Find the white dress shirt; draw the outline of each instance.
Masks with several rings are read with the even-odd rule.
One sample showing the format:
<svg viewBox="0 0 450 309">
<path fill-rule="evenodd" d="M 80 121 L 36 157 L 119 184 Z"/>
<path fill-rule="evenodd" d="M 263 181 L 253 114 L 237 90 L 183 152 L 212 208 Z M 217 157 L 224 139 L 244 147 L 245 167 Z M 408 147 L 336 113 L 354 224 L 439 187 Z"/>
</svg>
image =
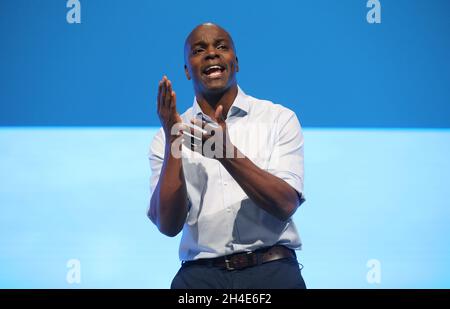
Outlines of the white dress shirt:
<svg viewBox="0 0 450 309">
<path fill-rule="evenodd" d="M 247 195 L 219 161 L 205 157 L 182 146 L 182 162 L 190 208 L 183 228 L 179 254 L 181 260 L 189 260 L 221 256 L 243 251 L 250 251 L 263 247 L 278 244 L 294 249 L 301 249 L 301 241 L 293 220 L 281 221 L 256 205 Z M 238 86 L 238 93 L 228 113 L 226 120 L 231 142 L 256 165 L 260 168 L 284 180 L 298 192 L 303 203 L 304 164 L 303 153 L 303 136 L 300 124 L 294 112 L 280 105 L 264 100 L 257 99 L 245 94 Z M 152 172 L 150 184 L 152 193 L 158 182 L 163 162 L 164 154 L 165 137 L 161 127 L 151 143 L 149 158 Z M 203 113 L 195 97 L 193 106 L 180 116 L 184 122 L 188 124 L 193 117 L 202 117 L 206 121 L 212 120 Z"/>
</svg>

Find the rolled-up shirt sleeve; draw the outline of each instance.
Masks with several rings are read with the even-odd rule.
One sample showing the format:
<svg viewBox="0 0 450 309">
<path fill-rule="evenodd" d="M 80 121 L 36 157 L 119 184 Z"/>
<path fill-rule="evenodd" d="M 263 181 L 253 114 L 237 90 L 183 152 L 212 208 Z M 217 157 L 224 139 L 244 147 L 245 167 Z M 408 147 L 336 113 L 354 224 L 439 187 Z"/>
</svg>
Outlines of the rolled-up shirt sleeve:
<svg viewBox="0 0 450 309">
<path fill-rule="evenodd" d="M 285 110 L 280 115 L 274 133 L 273 150 L 270 157 L 268 168 L 268 172 L 284 180 L 296 190 L 299 195 L 300 201 L 299 205 L 305 201 L 304 194 L 304 139 L 300 123 L 295 113 L 289 110 Z"/>
<path fill-rule="evenodd" d="M 163 163 L 164 159 L 164 148 L 165 142 L 162 127 L 155 135 L 151 143 L 149 152 L 148 156 L 151 170 L 150 183 L 150 197 L 151 197 L 158 183 Z"/>
<path fill-rule="evenodd" d="M 150 182 L 150 198 L 151 198 L 158 183 L 161 173 L 162 167 L 164 162 L 165 144 L 165 139 L 162 127 L 155 135 L 150 146 L 149 154 L 148 154 L 151 171 Z M 188 210 L 191 206 L 192 205 L 188 195 Z"/>
</svg>

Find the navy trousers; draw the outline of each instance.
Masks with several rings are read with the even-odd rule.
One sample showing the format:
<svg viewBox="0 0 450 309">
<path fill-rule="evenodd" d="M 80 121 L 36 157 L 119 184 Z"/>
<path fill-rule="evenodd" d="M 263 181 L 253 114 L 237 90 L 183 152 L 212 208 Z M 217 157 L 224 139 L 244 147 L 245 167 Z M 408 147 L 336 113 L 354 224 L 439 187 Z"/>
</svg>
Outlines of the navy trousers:
<svg viewBox="0 0 450 309">
<path fill-rule="evenodd" d="M 171 288 L 174 289 L 307 289 L 301 274 L 301 269 L 295 258 L 286 258 L 238 270 L 231 271 L 213 266 L 193 264 L 183 264 L 172 281 Z"/>
</svg>

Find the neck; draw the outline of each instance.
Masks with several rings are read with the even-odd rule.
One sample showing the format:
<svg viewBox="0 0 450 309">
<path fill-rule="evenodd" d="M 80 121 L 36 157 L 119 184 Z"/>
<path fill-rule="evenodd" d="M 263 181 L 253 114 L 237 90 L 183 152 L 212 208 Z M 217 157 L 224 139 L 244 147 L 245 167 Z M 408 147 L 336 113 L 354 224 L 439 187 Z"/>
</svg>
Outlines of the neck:
<svg viewBox="0 0 450 309">
<path fill-rule="evenodd" d="M 223 92 L 213 93 L 208 93 L 196 92 L 196 98 L 199 105 L 202 111 L 211 118 L 214 119 L 215 111 L 219 105 L 223 105 L 223 117 L 226 118 L 227 114 L 233 103 L 237 95 L 238 91 L 237 83 Z"/>
</svg>

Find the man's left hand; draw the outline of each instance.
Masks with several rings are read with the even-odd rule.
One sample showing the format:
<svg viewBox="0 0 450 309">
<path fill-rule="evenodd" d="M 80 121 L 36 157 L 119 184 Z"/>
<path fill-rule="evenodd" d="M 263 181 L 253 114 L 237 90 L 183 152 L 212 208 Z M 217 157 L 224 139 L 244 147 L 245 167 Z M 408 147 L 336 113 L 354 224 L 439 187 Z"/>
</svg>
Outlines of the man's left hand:
<svg viewBox="0 0 450 309">
<path fill-rule="evenodd" d="M 195 126 L 188 126 L 183 130 L 184 136 L 184 144 L 193 151 L 197 152 L 208 158 L 217 159 L 236 157 L 237 150 L 231 141 L 226 123 L 223 114 L 223 106 L 219 105 L 215 111 L 213 123 L 209 123 L 201 119 L 195 118 L 191 119 L 191 123 Z"/>
</svg>

